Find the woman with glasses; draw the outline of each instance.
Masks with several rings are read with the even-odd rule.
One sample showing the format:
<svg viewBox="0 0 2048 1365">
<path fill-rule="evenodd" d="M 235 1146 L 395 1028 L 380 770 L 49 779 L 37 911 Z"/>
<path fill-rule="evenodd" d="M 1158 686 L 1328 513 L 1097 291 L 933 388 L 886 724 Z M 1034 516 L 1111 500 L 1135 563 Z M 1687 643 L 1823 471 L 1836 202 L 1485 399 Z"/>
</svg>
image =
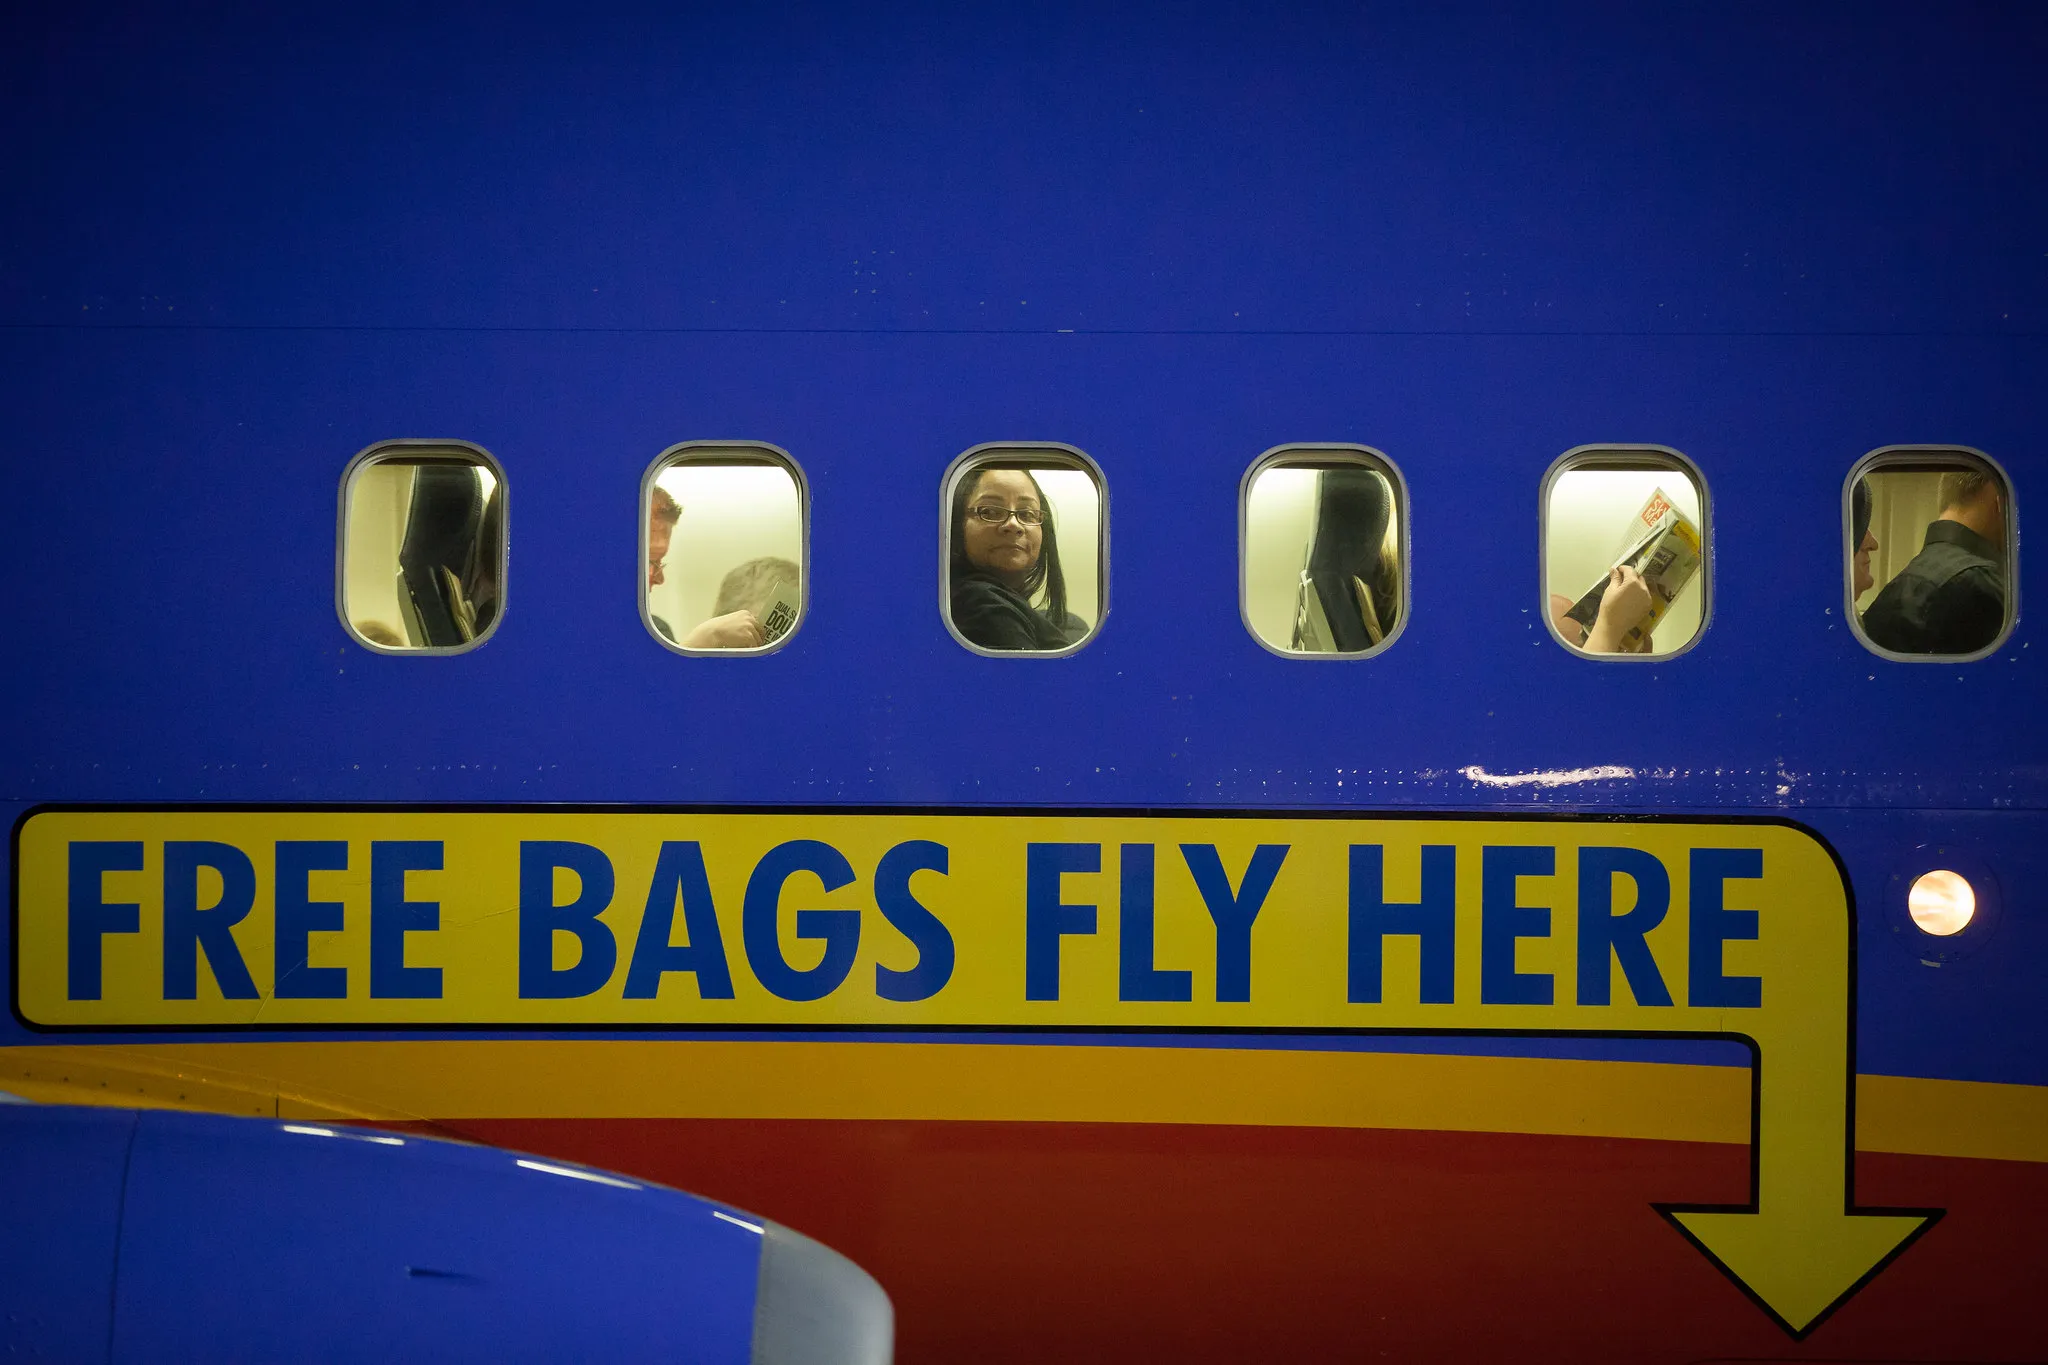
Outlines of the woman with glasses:
<svg viewBox="0 0 2048 1365">
<path fill-rule="evenodd" d="M 950 612 L 955 629 L 971 643 L 992 650 L 1061 650 L 1086 634 L 1087 625 L 1066 611 L 1066 588 L 1060 565 L 1056 532 L 1049 505 L 1037 480 L 1027 470 L 984 467 L 970 472 L 956 485 L 950 531 Z"/>
</svg>

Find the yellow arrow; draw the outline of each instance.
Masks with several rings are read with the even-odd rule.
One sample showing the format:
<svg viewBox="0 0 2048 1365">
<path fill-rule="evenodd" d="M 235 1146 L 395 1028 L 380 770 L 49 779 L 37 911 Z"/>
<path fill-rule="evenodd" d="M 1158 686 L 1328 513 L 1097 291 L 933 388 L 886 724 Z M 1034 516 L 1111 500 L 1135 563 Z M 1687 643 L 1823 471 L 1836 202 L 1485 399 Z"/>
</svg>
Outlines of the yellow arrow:
<svg viewBox="0 0 2048 1365">
<path fill-rule="evenodd" d="M 1744 1207 L 1659 1206 L 1659 1210 L 1793 1337 L 1803 1337 L 1940 1216 L 1935 1210 L 1857 1210 L 1852 1193 L 1855 921 L 1841 864 L 1812 832 L 1779 822 L 1152 815 L 1046 812 L 702 812 L 607 809 L 231 811 L 43 809 L 18 826 L 16 999 L 22 1019 L 44 1027 L 345 1027 L 945 1029 L 1707 1037 L 1747 1040 L 1755 1056 L 1751 1201 Z M 326 992 L 282 990 L 293 962 L 321 971 Z M 286 854 L 324 846 L 317 868 Z"/>
<path fill-rule="evenodd" d="M 1756 1210 L 1658 1209 L 1795 1339 L 1802 1339 L 1942 1216 L 1939 1210 L 1901 1212 L 1802 1208 L 1789 1199 L 1782 1206 L 1765 1202 Z"/>
<path fill-rule="evenodd" d="M 1795 1339 L 1802 1339 L 1943 1216 L 1939 1209 L 1855 1209 L 1849 1154 L 1853 1151 L 1853 1104 L 1845 1076 L 1800 1076 L 1804 1063 L 1821 1061 L 1818 1053 L 1805 1049 L 1768 1063 L 1776 1074 L 1765 1076 L 1766 1059 L 1759 1057 L 1753 1136 L 1753 1198 L 1747 1207 L 1657 1205 L 1659 1211 Z"/>
<path fill-rule="evenodd" d="M 1854 1204 L 1853 917 L 1834 906 L 1831 894 L 1796 900 L 1779 912 L 1807 930 L 1804 1009 L 1796 1013 L 1762 1011 L 1748 1023 L 1754 1056 L 1751 1202 L 1741 1207 L 1658 1205 L 1658 1210 L 1795 1339 L 1804 1338 L 1943 1215 L 1939 1209 L 1857 1209 Z"/>
</svg>

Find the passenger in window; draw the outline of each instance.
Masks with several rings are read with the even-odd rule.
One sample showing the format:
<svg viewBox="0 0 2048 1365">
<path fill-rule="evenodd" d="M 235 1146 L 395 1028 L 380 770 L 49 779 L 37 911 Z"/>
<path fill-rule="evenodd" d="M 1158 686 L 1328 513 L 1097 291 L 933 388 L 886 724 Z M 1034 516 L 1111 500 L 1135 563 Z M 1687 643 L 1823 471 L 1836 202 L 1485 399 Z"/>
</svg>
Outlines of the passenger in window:
<svg viewBox="0 0 2048 1365">
<path fill-rule="evenodd" d="M 475 466 L 452 461 L 422 463 L 416 472 L 399 561 L 403 603 L 417 623 L 420 645 L 440 648 L 460 646 L 484 636 L 497 614 L 500 596 L 495 574 L 503 527 L 502 498 L 488 497 Z"/>
<path fill-rule="evenodd" d="M 1059 650 L 1085 636 L 1088 625 L 1066 612 L 1066 588 L 1060 565 L 1055 524 L 1041 486 L 1026 469 L 983 468 L 964 477 L 956 488 L 950 534 L 950 613 L 955 628 L 970 642 L 990 650 Z"/>
<path fill-rule="evenodd" d="M 762 626 L 751 610 L 743 609 L 722 612 L 699 624 L 678 641 L 669 623 L 649 611 L 649 619 L 663 638 L 691 649 L 736 649 L 757 648 L 768 641 Z M 666 490 L 656 486 L 650 500 L 648 534 L 648 586 L 652 588 L 665 582 L 664 564 L 682 508 Z"/>
<path fill-rule="evenodd" d="M 1978 651 L 1993 643 L 2004 623 L 2006 595 L 2003 543 L 2005 518 L 2002 481 L 1987 469 L 1957 469 L 1943 475 L 1939 484 L 1943 510 L 1926 531 L 1922 549 L 1878 595 L 1860 620 L 1870 642 L 1897 653 L 1963 655 Z"/>
<path fill-rule="evenodd" d="M 737 614 L 751 615 L 760 625 L 764 643 L 771 643 L 786 633 L 795 622 L 800 608 L 800 569 L 793 561 L 775 556 L 765 556 L 746 561 L 728 572 L 722 580 L 714 609 L 714 620 Z"/>
<path fill-rule="evenodd" d="M 1386 541 L 1393 510 L 1388 483 L 1382 475 L 1359 466 L 1323 470 L 1318 476 L 1315 523 L 1298 593 L 1293 648 L 1307 652 L 1361 653 L 1381 644 L 1395 630 L 1401 610 L 1399 558 Z"/>
<path fill-rule="evenodd" d="M 1859 479 L 1852 490 L 1852 544 L 1855 548 L 1853 554 L 1852 598 L 1859 598 L 1874 586 L 1870 556 L 1881 546 L 1869 529 L 1872 518 L 1872 502 L 1866 481 Z"/>
<path fill-rule="evenodd" d="M 1589 632 L 1567 614 L 1575 603 L 1561 594 L 1550 594 L 1549 602 L 1553 624 L 1567 642 L 1590 653 L 1654 653 L 1652 634 L 1645 630 L 1638 645 L 1629 646 L 1626 637 L 1650 615 L 1654 604 L 1648 584 L 1634 566 L 1620 565 L 1611 570 L 1607 587 L 1601 598 L 1594 625 Z"/>
</svg>

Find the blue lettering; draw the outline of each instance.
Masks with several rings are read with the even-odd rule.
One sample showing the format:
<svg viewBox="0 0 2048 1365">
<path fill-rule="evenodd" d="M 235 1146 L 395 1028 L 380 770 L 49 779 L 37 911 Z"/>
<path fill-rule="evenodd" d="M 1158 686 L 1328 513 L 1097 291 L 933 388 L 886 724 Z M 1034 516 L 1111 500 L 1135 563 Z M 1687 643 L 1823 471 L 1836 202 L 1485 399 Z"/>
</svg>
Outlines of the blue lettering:
<svg viewBox="0 0 2048 1365">
<path fill-rule="evenodd" d="M 1725 908 L 1725 882 L 1732 879 L 1757 879 L 1763 877 L 1763 857 L 1761 849 L 1692 849 L 1690 859 L 1690 909 L 1688 919 L 1688 1004 L 1699 1008 L 1758 1008 L 1761 1003 L 1761 979 L 1757 977 L 1731 977 L 1723 974 L 1723 945 L 1730 940 L 1756 940 L 1759 936 L 1759 916 L 1756 910 L 1729 910 Z"/>
<path fill-rule="evenodd" d="M 955 965 L 955 943 L 947 927 L 911 892 L 910 879 L 916 871 L 931 871 L 945 876 L 949 870 L 949 849 L 935 842 L 919 840 L 897 844 L 878 863 L 875 880 L 876 905 L 889 924 L 911 941 L 919 953 L 917 964 L 907 971 L 876 964 L 876 992 L 882 999 L 900 1002 L 923 1001 L 947 985 Z"/>
<path fill-rule="evenodd" d="M 1521 906 L 1518 897 L 1518 880 L 1524 876 L 1553 876 L 1555 869 L 1555 849 L 1548 846 L 1485 846 L 1482 859 L 1481 1004 L 1548 1005 L 1554 1000 L 1554 979 L 1549 973 L 1523 973 L 1515 970 L 1517 945 L 1521 939 L 1547 937 L 1550 932 L 1550 908 Z"/>
<path fill-rule="evenodd" d="M 309 877 L 313 871 L 346 871 L 348 864 L 348 843 L 338 841 L 277 841 L 274 852 L 275 882 L 274 888 L 275 922 L 273 965 L 274 995 L 280 999 L 344 999 L 347 995 L 347 969 L 341 966 L 313 967 L 309 966 L 309 934 L 316 932 L 335 932 L 344 929 L 345 906 L 342 902 L 310 900 Z"/>
<path fill-rule="evenodd" d="M 1352 845 L 1349 852 L 1348 977 L 1347 1000 L 1352 1003 L 1380 1003 L 1382 999 L 1383 941 L 1387 935 L 1414 935 L 1420 939 L 1420 1003 L 1453 1003 L 1455 953 L 1455 846 L 1427 845 L 1420 850 L 1421 900 L 1415 903 L 1388 903 L 1384 898 L 1384 845 Z"/>
<path fill-rule="evenodd" d="M 664 972 L 694 972 L 700 999 L 734 999 L 734 989 L 700 845 L 697 841 L 663 841 L 622 993 L 625 999 L 656 999 Z M 681 946 L 671 945 L 675 907 L 680 898 L 689 943 Z"/>
<path fill-rule="evenodd" d="M 597 918 L 610 907 L 615 884 L 613 865 L 600 849 L 578 842 L 533 840 L 520 844 L 518 947 L 519 996 L 523 999 L 563 999 L 589 996 L 607 984 L 617 963 L 617 945 L 612 931 Z M 557 932 L 569 933 L 577 940 L 578 956 L 574 965 L 558 969 L 553 966 L 554 943 Z M 555 870 L 568 869 L 579 879 L 577 893 L 569 903 L 557 904 L 554 899 Z"/>
<path fill-rule="evenodd" d="M 1069 904 L 1062 901 L 1061 879 L 1068 873 L 1099 873 L 1101 864 L 1101 844 L 1033 843 L 1027 845 L 1026 1000 L 1059 1000 L 1062 937 L 1096 933 L 1098 908 L 1092 904 Z"/>
<path fill-rule="evenodd" d="M 442 972 L 438 967 L 410 967 L 405 964 L 406 935 L 416 932 L 438 932 L 440 902 L 406 900 L 406 875 L 415 871 L 437 871 L 443 868 L 444 853 L 442 841 L 374 841 L 371 846 L 370 997 L 382 999 L 437 999 L 442 997 Z"/>
<path fill-rule="evenodd" d="M 1123 844 L 1119 853 L 1119 1000 L 1160 1003 L 1192 1000 L 1192 972 L 1184 969 L 1159 969 L 1155 967 L 1155 847 L 1149 844 Z"/>
<path fill-rule="evenodd" d="M 1216 1001 L 1221 1002 L 1248 1002 L 1250 998 L 1251 933 L 1255 922 L 1289 850 L 1289 846 L 1264 844 L 1257 846 L 1240 886 L 1233 891 L 1215 844 L 1182 844 L 1179 848 L 1216 928 Z"/>
<path fill-rule="evenodd" d="M 225 999 L 256 999 L 257 990 L 230 930 L 250 913 L 256 892 L 253 864 L 245 852 L 229 844 L 207 841 L 168 841 L 165 845 L 163 917 L 163 997 L 167 1000 L 196 998 L 197 960 L 202 951 Z M 198 904 L 199 868 L 210 867 L 222 877 L 220 900 L 203 910 Z"/>
<path fill-rule="evenodd" d="M 1610 1005 L 1612 981 L 1610 956 L 1619 963 L 1635 1001 L 1644 1006 L 1669 1006 L 1674 1003 L 1646 942 L 1646 935 L 1666 918 L 1670 896 L 1669 874 L 1659 859 L 1644 850 L 1626 847 L 1584 846 L 1578 851 L 1577 1002 L 1582 1005 Z M 1634 887 L 1634 906 L 1624 915 L 1613 914 L 1615 875 L 1628 876 Z"/>
<path fill-rule="evenodd" d="M 67 993 L 71 1000 L 99 1000 L 102 993 L 103 935 L 110 933 L 139 933 L 140 903 L 105 903 L 103 874 L 110 871 L 139 872 L 144 868 L 144 850 L 141 841 L 78 841 L 68 844 Z"/>
<path fill-rule="evenodd" d="M 750 877 L 743 902 L 743 945 L 754 974 L 764 987 L 783 1000 L 812 1001 L 828 995 L 846 979 L 856 955 L 860 931 L 860 911 L 843 909 L 799 909 L 796 914 L 796 938 L 822 940 L 826 947 L 818 966 L 801 970 L 792 968 L 782 953 L 778 924 L 782 888 L 790 876 L 803 871 L 817 876 L 826 892 L 836 891 L 854 881 L 854 871 L 842 852 L 819 840 L 794 840 L 778 845 L 763 856 Z"/>
</svg>

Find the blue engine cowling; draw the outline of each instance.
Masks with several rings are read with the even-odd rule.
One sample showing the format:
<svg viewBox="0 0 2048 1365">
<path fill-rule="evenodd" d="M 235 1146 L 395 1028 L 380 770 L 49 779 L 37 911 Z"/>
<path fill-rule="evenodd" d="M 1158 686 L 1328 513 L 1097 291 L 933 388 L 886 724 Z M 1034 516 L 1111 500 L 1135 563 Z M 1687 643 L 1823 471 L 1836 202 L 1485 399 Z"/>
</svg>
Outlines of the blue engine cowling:
<svg viewBox="0 0 2048 1365">
<path fill-rule="evenodd" d="M 886 1294 L 864 1270 L 829 1248 L 769 1221 L 663 1187 L 567 1163 L 479 1146 L 332 1125 L 155 1111 L 0 1103 L 0 1334 L 15 1360 L 108 1361 L 649 1361 L 763 1365 L 868 1365 L 891 1360 L 894 1316 Z"/>
</svg>

